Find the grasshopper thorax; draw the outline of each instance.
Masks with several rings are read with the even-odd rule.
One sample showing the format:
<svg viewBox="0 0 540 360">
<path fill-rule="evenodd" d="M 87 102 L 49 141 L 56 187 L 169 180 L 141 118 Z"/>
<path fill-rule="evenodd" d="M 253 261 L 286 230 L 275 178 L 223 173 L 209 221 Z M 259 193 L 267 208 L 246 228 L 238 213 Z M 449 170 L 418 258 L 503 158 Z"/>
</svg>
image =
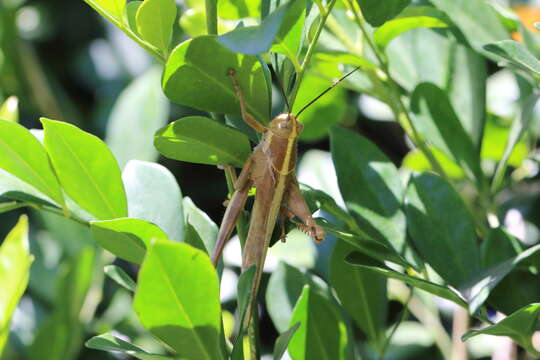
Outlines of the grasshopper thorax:
<svg viewBox="0 0 540 360">
<path fill-rule="evenodd" d="M 297 137 L 301 132 L 303 128 L 303 124 L 297 121 L 296 116 L 290 113 L 284 113 L 279 115 L 272 120 L 269 125 L 269 129 L 273 135 L 280 137 L 288 138 L 292 136 Z"/>
</svg>

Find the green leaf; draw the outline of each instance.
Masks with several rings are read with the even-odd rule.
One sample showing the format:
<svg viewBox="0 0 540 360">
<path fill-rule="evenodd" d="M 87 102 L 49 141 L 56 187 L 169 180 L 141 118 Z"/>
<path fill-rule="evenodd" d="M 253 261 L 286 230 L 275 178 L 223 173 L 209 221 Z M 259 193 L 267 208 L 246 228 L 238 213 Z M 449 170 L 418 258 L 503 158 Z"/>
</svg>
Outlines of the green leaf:
<svg viewBox="0 0 540 360">
<path fill-rule="evenodd" d="M 456 191 L 441 177 L 426 173 L 411 178 L 407 191 L 406 211 L 408 223 L 408 229 L 414 244 L 421 256 L 446 281 L 455 287 L 459 287 L 478 273 L 480 261 L 479 250 L 476 243 L 476 235 L 473 222 L 464 202 Z"/>
<path fill-rule="evenodd" d="M 298 63 L 299 61 L 298 57 L 303 44 L 303 32 L 306 14 L 304 1 L 299 0 L 293 0 L 290 8 L 286 15 L 282 25 L 271 48 L 272 52 L 280 53 L 289 57 L 293 63 Z"/>
<path fill-rule="evenodd" d="M 425 280 L 420 278 L 400 273 L 390 269 L 381 264 L 376 262 L 362 254 L 354 251 L 353 253 L 349 254 L 345 260 L 350 264 L 355 266 L 359 266 L 376 274 L 379 274 L 391 278 L 403 281 L 411 286 L 412 286 L 429 293 L 453 302 L 456 304 L 466 308 L 467 306 L 466 302 L 455 292 L 449 288 Z"/>
<path fill-rule="evenodd" d="M 160 83 L 161 73 L 160 67 L 156 66 L 146 72 L 130 84 L 119 96 L 114 105 L 108 122 L 105 141 L 115 156 L 122 169 L 129 160 L 134 159 L 148 161 L 154 161 L 158 159 L 158 153 L 154 147 L 152 137 L 148 134 L 152 134 L 167 123 L 169 112 L 169 103 L 162 92 Z"/>
<path fill-rule="evenodd" d="M 104 13 L 121 23 L 123 18 L 124 10 L 126 6 L 126 0 L 83 0 L 91 6 L 101 13 Z"/>
<path fill-rule="evenodd" d="M 9 96 L 0 106 L 0 119 L 4 119 L 12 122 L 19 123 L 19 117 L 18 98 L 14 96 Z"/>
<path fill-rule="evenodd" d="M 491 228 L 486 240 L 482 242 L 481 247 L 482 267 L 486 268 L 491 266 L 508 260 L 522 252 L 522 246 L 520 241 L 506 231 L 503 227 Z"/>
<path fill-rule="evenodd" d="M 300 135 L 300 139 L 306 141 L 313 141 L 318 140 L 327 135 L 330 128 L 342 120 L 347 110 L 347 103 L 346 90 L 341 87 L 337 87 L 316 102 L 303 112 L 299 119 L 304 125 L 304 129 Z M 297 113 L 300 109 L 329 87 L 331 83 L 316 76 L 309 75 L 304 77 L 293 106 L 293 113 Z"/>
<path fill-rule="evenodd" d="M 187 224 L 191 225 L 203 242 L 208 254 L 213 254 L 218 232 L 218 227 L 207 214 L 198 208 L 188 196 L 183 199 L 183 206 L 186 225 Z"/>
<path fill-rule="evenodd" d="M 469 311 L 472 315 L 480 308 L 488 297 L 492 289 L 494 289 L 500 282 L 504 278 L 522 262 L 526 261 L 531 257 L 536 255 L 540 250 L 540 245 L 536 245 L 522 252 L 518 255 L 508 260 L 496 264 L 482 271 L 467 283 L 458 289 L 469 302 Z"/>
<path fill-rule="evenodd" d="M 540 354 L 535 348 L 532 342 L 532 337 L 533 333 L 536 329 L 536 325 L 538 321 L 538 316 L 540 312 L 540 303 L 534 303 L 528 305 L 513 313 L 496 324 L 480 330 L 471 330 L 461 337 L 464 342 L 475 336 L 482 334 L 500 336 L 507 336 L 511 338 L 517 343 L 535 355 L 540 355 Z"/>
<path fill-rule="evenodd" d="M 0 287 L 2 290 L 2 296 L 0 296 L 0 356 L 8 338 L 11 318 L 16 307 L 27 286 L 29 277 L 29 271 L 33 258 L 29 253 L 28 230 L 28 218 L 24 215 L 19 218 L 18 223 L 9 233 L 0 246 Z"/>
<path fill-rule="evenodd" d="M 244 360 L 244 333 L 245 329 L 244 326 L 245 318 L 249 305 L 253 300 L 253 291 L 252 293 L 256 272 L 256 265 L 252 265 L 240 275 L 237 288 L 237 308 L 239 323 L 238 334 L 231 355 L 232 360 Z"/>
<path fill-rule="evenodd" d="M 136 287 L 136 283 L 134 281 L 123 269 L 118 266 L 113 265 L 109 265 L 104 267 L 104 273 L 119 285 L 131 292 L 135 292 Z"/>
<path fill-rule="evenodd" d="M 374 32 L 374 40 L 377 46 L 383 49 L 396 37 L 403 33 L 416 28 L 444 28 L 449 26 L 445 22 L 438 18 L 427 16 L 418 16 L 414 17 L 405 17 L 392 20 L 387 22 Z"/>
<path fill-rule="evenodd" d="M 540 75 L 540 62 L 534 55 L 529 52 L 525 46 L 518 42 L 513 40 L 503 40 L 485 45 L 485 50 L 500 56 L 511 63 L 511 64 L 516 66 L 535 75 Z"/>
<path fill-rule="evenodd" d="M 283 333 L 279 335 L 277 339 L 274 347 L 273 358 L 275 360 L 281 360 L 284 355 L 291 340 L 297 330 L 300 326 L 300 323 L 296 323 Z"/>
<path fill-rule="evenodd" d="M 492 190 L 498 190 L 503 180 L 509 159 L 515 148 L 528 128 L 531 121 L 534 117 L 534 109 L 540 97 L 540 94 L 532 94 L 527 98 L 526 98 L 522 106 L 520 115 L 513 122 L 504 151 L 502 158 L 498 164 L 492 182 Z"/>
<path fill-rule="evenodd" d="M 169 170 L 160 164 L 135 160 L 131 160 L 126 166 L 123 172 L 122 177 L 125 187 L 128 200 L 128 211 L 129 217 L 141 219 L 147 221 L 156 225 L 164 231 L 168 236 L 168 238 L 174 241 L 183 241 L 184 227 L 182 200 L 182 194 L 174 176 Z"/>
<path fill-rule="evenodd" d="M 143 1 L 136 0 L 132 0 L 127 3 L 126 8 L 126 13 L 127 23 L 132 32 L 138 36 L 138 37 L 142 37 L 139 33 L 137 28 L 136 17 L 137 12 L 140 6 L 142 5 Z"/>
<path fill-rule="evenodd" d="M 217 275 L 208 256 L 203 252 L 183 243 L 163 242 L 158 241 L 151 246 L 140 271 L 134 303 L 134 308 L 143 326 L 174 349 L 179 357 L 195 359 L 207 359 L 211 360 L 223 358 L 220 348 L 221 315 Z"/>
<path fill-rule="evenodd" d="M 213 165 L 232 165 L 241 167 L 250 155 L 251 150 L 248 137 L 239 131 L 208 118 L 199 116 L 190 116 L 178 120 L 159 130 L 156 134 L 154 140 L 154 144 L 160 153 L 168 157 L 176 160 Z"/>
<path fill-rule="evenodd" d="M 177 11 L 176 5 L 174 0 L 145 0 L 139 8 L 136 14 L 136 21 L 138 32 L 144 40 L 156 47 L 164 53 L 167 53 L 171 42 L 173 30 L 173 26 L 175 22 Z"/>
<path fill-rule="evenodd" d="M 436 147 L 428 146 L 437 161 L 441 166 L 448 177 L 455 179 L 463 179 L 465 176 L 463 169 Z M 415 148 L 406 155 L 402 162 L 403 167 L 419 172 L 426 172 L 432 169 L 432 165 L 424 154 L 419 148 Z"/>
<path fill-rule="evenodd" d="M 261 64 L 256 57 L 242 54 L 236 54 L 219 43 L 214 36 L 202 36 L 183 42 L 175 48 L 168 59 L 162 79 L 162 86 L 165 93 L 173 102 L 211 112 L 224 113 L 240 113 L 239 102 L 231 81 L 227 75 L 230 69 L 236 70 L 236 77 L 246 100 L 247 111 L 262 123 L 267 123 L 269 119 L 270 96 Z"/>
<path fill-rule="evenodd" d="M 88 348 L 98 350 L 123 353 L 141 360 L 159 360 L 174 359 L 171 357 L 162 355 L 152 354 L 149 353 L 139 347 L 121 339 L 116 337 L 109 333 L 106 333 L 101 335 L 95 336 L 88 340 L 84 345 Z"/>
<path fill-rule="evenodd" d="M 14 201 L 10 201 L 8 202 L 0 202 L 0 214 L 11 211 L 15 209 L 16 209 L 27 206 L 27 204 L 25 203 L 18 202 Z"/>
<path fill-rule="evenodd" d="M 290 322 L 291 326 L 299 322 L 300 326 L 291 339 L 288 348 L 289 354 L 293 360 L 306 359 L 314 360 L 323 359 L 346 359 L 347 336 L 346 327 L 337 311 L 330 302 L 306 285 L 296 305 Z"/>
<path fill-rule="evenodd" d="M 488 159 L 498 161 L 502 160 L 505 155 L 505 147 L 500 146 L 503 144 L 507 144 L 511 133 L 511 127 L 504 124 L 502 120 L 493 115 L 489 115 L 486 119 L 483 138 L 482 140 L 481 159 Z M 511 152 L 507 160 L 507 164 L 516 168 L 520 166 L 527 157 L 529 151 L 527 143 L 522 135 L 511 150 Z M 520 121 L 513 121 L 516 125 Z"/>
<path fill-rule="evenodd" d="M 0 168 L 34 188 L 44 195 L 38 197 L 44 197 L 51 202 L 63 206 L 64 200 L 60 186 L 50 164 L 49 159 L 45 150 L 41 144 L 27 129 L 22 126 L 10 121 L 0 119 Z"/>
<path fill-rule="evenodd" d="M 332 154 L 338 179 L 339 188 L 349 211 L 354 217 L 362 229 L 373 238 L 393 247 L 397 253 L 402 253 L 406 247 L 405 238 L 405 216 L 401 208 L 404 190 L 398 171 L 392 162 L 373 144 L 363 137 L 341 128 L 333 128 L 330 135 Z"/>
<path fill-rule="evenodd" d="M 288 3 L 276 9 L 262 21 L 260 25 L 247 27 L 239 26 L 232 31 L 222 35 L 217 38 L 218 42 L 227 48 L 238 53 L 250 55 L 257 55 L 265 53 L 269 50 L 277 35 L 291 3 Z"/>
<path fill-rule="evenodd" d="M 483 48 L 486 44 L 509 38 L 509 34 L 498 17 L 496 11 L 486 1 L 455 0 L 430 0 L 439 10 L 443 10 L 459 29 L 469 43 L 476 51 L 486 54 L 486 52 Z"/>
<path fill-rule="evenodd" d="M 367 335 L 368 339 L 374 343 L 377 349 L 381 350 L 384 344 L 385 340 L 386 321 L 388 309 L 387 284 L 386 277 L 375 275 L 371 272 L 358 267 L 353 266 L 345 262 L 345 257 L 356 248 L 342 241 L 336 242 L 332 255 L 330 266 L 330 282 L 346 312 L 353 318 L 357 326 Z"/>
<path fill-rule="evenodd" d="M 120 258 L 137 264 L 141 264 L 152 239 L 167 239 L 167 235 L 156 225 L 140 219 L 124 218 L 104 221 L 91 221 L 91 228 L 94 239 L 104 248 Z"/>
<path fill-rule="evenodd" d="M 397 16 L 404 8 L 410 4 L 411 0 L 387 0 L 383 1 L 377 0 L 356 0 L 361 9 L 364 16 L 369 24 L 375 27 L 380 26 L 389 20 Z"/>
<path fill-rule="evenodd" d="M 127 216 L 127 203 L 118 165 L 112 154 L 105 144 L 98 138 L 77 128 L 73 125 L 43 118 L 41 120 L 45 131 L 44 142 L 57 175 L 64 190 L 73 200 L 90 213 L 100 219 L 109 219 Z"/>
<path fill-rule="evenodd" d="M 478 180 L 481 185 L 482 173 L 480 167 L 478 153 L 470 137 L 466 132 L 454 111 L 453 107 L 444 91 L 435 85 L 428 83 L 422 83 L 417 86 L 412 95 L 411 100 L 411 109 L 415 116 L 412 121 L 425 140 L 441 150 L 445 154 L 459 164 L 469 177 Z"/>
<path fill-rule="evenodd" d="M 249 17 L 254 18 L 260 17 L 260 11 L 261 3 L 256 1 L 244 0 L 219 0 L 218 3 L 218 13 L 221 18 L 226 19 L 232 20 L 245 18 Z M 200 0 L 188 0 L 191 6 L 192 7 L 196 7 Z"/>
</svg>

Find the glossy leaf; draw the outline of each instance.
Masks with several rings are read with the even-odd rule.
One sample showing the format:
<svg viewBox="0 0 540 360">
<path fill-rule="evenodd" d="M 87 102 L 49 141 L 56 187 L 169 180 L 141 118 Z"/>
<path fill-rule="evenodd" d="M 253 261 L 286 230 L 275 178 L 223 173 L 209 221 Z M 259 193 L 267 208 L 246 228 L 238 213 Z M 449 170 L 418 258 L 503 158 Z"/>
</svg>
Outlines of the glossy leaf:
<svg viewBox="0 0 540 360">
<path fill-rule="evenodd" d="M 445 12 L 448 16 L 461 31 L 463 35 L 474 49 L 485 54 L 486 53 L 483 48 L 486 44 L 509 38 L 509 34 L 499 19 L 495 10 L 484 1 L 456 0 L 431 0 L 431 3 L 439 9 Z"/>
<path fill-rule="evenodd" d="M 262 67 L 256 57 L 235 53 L 221 45 L 214 36 L 202 36 L 183 42 L 175 48 L 168 59 L 162 79 L 162 86 L 165 93 L 173 102 L 207 111 L 221 113 L 240 113 L 240 106 L 231 81 L 227 75 L 230 69 L 235 70 L 237 79 L 246 99 L 247 111 L 259 121 L 265 124 L 269 119 L 269 93 Z"/>
<path fill-rule="evenodd" d="M 128 200 L 128 211 L 129 217 L 141 219 L 147 221 L 156 225 L 164 231 L 168 236 L 168 238 L 174 241 L 182 241 L 184 232 L 184 226 L 182 200 L 182 194 L 174 176 L 168 169 L 159 164 L 135 160 L 131 160 L 126 166 L 122 175 Z"/>
<path fill-rule="evenodd" d="M 409 231 L 413 241 L 422 258 L 450 284 L 458 288 L 478 273 L 480 261 L 479 250 L 476 243 L 476 235 L 474 225 L 466 206 L 457 192 L 444 180 L 437 176 L 426 173 L 411 178 L 407 191 L 406 211 Z"/>
<path fill-rule="evenodd" d="M 0 249 L 0 287 L 2 291 L 0 294 L 0 356 L 8 339 L 10 328 L 11 318 L 15 309 L 27 286 L 29 277 L 29 271 L 33 258 L 30 254 L 29 250 L 28 233 L 28 218 L 23 215 L 1 244 Z"/>
<path fill-rule="evenodd" d="M 400 254 L 405 249 L 405 216 L 401 208 L 404 190 L 398 171 L 392 162 L 373 144 L 365 138 L 344 129 L 334 128 L 331 132 L 331 143 L 332 155 L 336 169 L 340 191 L 345 201 L 347 208 L 357 221 L 360 227 L 369 235 L 375 239 L 390 245 Z"/>
<path fill-rule="evenodd" d="M 300 136 L 300 140 L 311 141 L 318 140 L 327 135 L 330 128 L 341 121 L 345 114 L 347 109 L 346 90 L 340 87 L 336 87 L 330 92 L 321 98 L 302 113 L 299 119 L 304 125 L 304 129 Z M 315 76 L 306 76 L 303 80 L 294 104 L 292 113 L 296 113 L 309 102 L 319 95 L 332 84 L 327 81 Z"/>
<path fill-rule="evenodd" d="M 220 347 L 221 313 L 219 299 L 219 292 L 217 275 L 208 256 L 201 251 L 183 243 L 163 242 L 158 241 L 151 246 L 139 274 L 138 284 L 134 302 L 134 308 L 143 326 L 174 349 L 179 357 L 185 358 L 214 360 L 223 358 Z"/>
<path fill-rule="evenodd" d="M 412 0 L 387 0 L 383 1 L 375 0 L 356 0 L 361 9 L 364 16 L 369 24 L 375 27 L 380 26 L 389 20 L 393 18 L 399 14 Z"/>
<path fill-rule="evenodd" d="M 347 256 L 346 260 L 350 265 L 359 266 L 375 274 L 379 274 L 391 278 L 403 281 L 411 286 L 448 300 L 454 302 L 454 303 L 463 307 L 467 307 L 466 302 L 455 292 L 449 288 L 425 280 L 420 278 L 400 273 L 390 269 L 379 263 L 375 262 L 364 255 L 357 252 L 353 252 Z"/>
<path fill-rule="evenodd" d="M 60 186 L 50 164 L 46 151 L 37 139 L 26 129 L 22 126 L 10 121 L 0 119 L 0 168 L 29 185 L 44 195 L 38 195 L 58 204 L 63 206 L 64 200 Z"/>
<path fill-rule="evenodd" d="M 518 42 L 513 40 L 503 40 L 498 42 L 485 45 L 486 50 L 500 56 L 514 65 L 536 75 L 540 75 L 540 62 L 534 55 L 529 52 L 525 46 Z"/>
<path fill-rule="evenodd" d="M 199 116 L 192 116 L 180 119 L 159 130 L 156 134 L 154 140 L 154 144 L 160 153 L 172 159 L 183 161 L 213 165 L 232 165 L 241 167 L 250 155 L 251 150 L 248 137 L 239 131 L 208 118 Z"/>
<path fill-rule="evenodd" d="M 127 203 L 118 165 L 112 154 L 105 144 L 97 137 L 85 132 L 70 124 L 42 118 L 41 120 L 45 131 L 44 142 L 57 175 L 64 190 L 73 200 L 90 213 L 100 219 L 109 219 L 127 216 Z"/>
<path fill-rule="evenodd" d="M 214 250 L 215 244 L 217 239 L 218 229 L 217 225 L 213 221 L 207 214 L 197 207 L 189 197 L 185 197 L 183 200 L 183 206 L 186 225 L 187 224 L 191 225 L 203 242 L 208 254 L 212 254 Z"/>
<path fill-rule="evenodd" d="M 408 17 L 398 18 L 387 22 L 375 31 L 374 35 L 374 41 L 379 47 L 384 49 L 394 38 L 407 31 L 417 28 L 443 28 L 448 26 L 445 22 L 438 18 L 426 16 L 418 16 L 416 17 Z"/>
<path fill-rule="evenodd" d="M 96 9 L 101 13 L 103 13 L 113 18 L 118 22 L 122 22 L 123 15 L 126 5 L 126 0 L 83 0 Z"/>
<path fill-rule="evenodd" d="M 492 289 L 494 289 L 500 282 L 504 278 L 522 262 L 526 261 L 531 257 L 537 255 L 540 250 L 540 245 L 537 245 L 522 252 L 518 255 L 508 260 L 496 264 L 482 271 L 467 283 L 462 286 L 459 290 L 464 296 L 470 304 L 469 310 L 471 314 L 474 314 L 483 304 L 488 297 Z"/>
<path fill-rule="evenodd" d="M 286 331 L 284 333 L 280 334 L 276 341 L 274 348 L 273 357 L 274 360 L 281 360 L 284 355 L 286 351 L 290 341 L 299 327 L 301 323 L 297 323 L 292 326 Z"/>
<path fill-rule="evenodd" d="M 279 31 L 288 9 L 289 5 L 286 4 L 277 8 L 261 22 L 259 26 L 238 27 L 232 31 L 222 35 L 217 38 L 219 43 L 231 50 L 238 53 L 250 55 L 259 55 L 267 52 L 274 41 Z"/>
<path fill-rule="evenodd" d="M 154 147 L 151 135 L 167 123 L 169 112 L 169 103 L 162 92 L 160 83 L 161 71 L 160 67 L 153 67 L 135 80 L 120 94 L 114 105 L 108 122 L 105 141 L 115 156 L 122 169 L 129 160 L 136 160 L 153 161 L 157 160 L 159 154 Z"/>
<path fill-rule="evenodd" d="M 411 102 L 411 109 L 415 116 L 413 119 L 414 124 L 424 139 L 436 147 L 462 167 L 468 176 L 474 179 L 481 181 L 482 175 L 479 163 L 479 159 L 477 151 L 471 139 L 466 132 L 458 118 L 445 92 L 435 85 L 428 83 L 422 83 L 416 87 L 412 95 Z"/>
<path fill-rule="evenodd" d="M 141 264 L 152 239 L 159 239 L 164 240 L 168 238 L 165 232 L 155 225 L 141 219 L 125 218 L 102 221 L 91 221 L 91 228 L 94 239 L 104 248 L 120 258 L 137 264 Z"/>
<path fill-rule="evenodd" d="M 346 256 L 356 248 L 342 241 L 337 241 L 332 254 L 330 268 L 330 282 L 336 294 L 345 310 L 354 320 L 357 326 L 367 335 L 368 339 L 374 343 L 376 347 L 380 350 L 384 344 L 388 303 L 387 290 L 387 282 L 385 277 L 376 275 L 371 272 L 364 269 L 353 266 L 345 262 Z"/>
<path fill-rule="evenodd" d="M 136 20 L 138 32 L 142 37 L 146 41 L 162 51 L 162 52 L 167 53 L 172 38 L 173 26 L 175 22 L 177 10 L 176 5 L 174 0 L 145 0 L 138 9 L 136 15 Z"/>
<path fill-rule="evenodd" d="M 104 271 L 107 276 L 121 286 L 129 291 L 134 292 L 136 288 L 136 284 L 132 278 L 121 268 L 118 266 L 113 265 L 105 266 Z"/>
<path fill-rule="evenodd" d="M 174 359 L 171 357 L 165 356 L 163 355 L 151 354 L 137 346 L 119 338 L 109 333 L 106 333 L 101 335 L 95 336 L 88 340 L 85 344 L 86 347 L 91 349 L 123 353 L 141 360 L 161 360 Z"/>
<path fill-rule="evenodd" d="M 0 106 L 0 119 L 11 121 L 17 123 L 19 122 L 19 117 L 18 98 L 14 96 L 9 96 Z"/>
<path fill-rule="evenodd" d="M 536 329 L 536 325 L 538 321 L 538 316 L 540 312 L 540 304 L 534 303 L 526 306 L 517 311 L 495 324 L 486 328 L 479 330 L 472 330 L 463 335 L 462 340 L 465 341 L 475 336 L 482 334 L 500 336 L 507 336 L 511 338 L 516 342 L 532 353 L 540 356 L 540 354 L 535 348 L 532 342 L 532 337 L 533 333 Z"/>
<path fill-rule="evenodd" d="M 308 359 L 312 360 L 323 359 L 346 359 L 347 334 L 345 325 L 340 317 L 339 313 L 330 302 L 308 286 L 305 286 L 299 299 L 295 306 L 291 321 L 290 322 L 291 326 L 299 322 L 300 326 L 291 339 L 288 348 L 289 354 L 293 360 Z"/>
</svg>

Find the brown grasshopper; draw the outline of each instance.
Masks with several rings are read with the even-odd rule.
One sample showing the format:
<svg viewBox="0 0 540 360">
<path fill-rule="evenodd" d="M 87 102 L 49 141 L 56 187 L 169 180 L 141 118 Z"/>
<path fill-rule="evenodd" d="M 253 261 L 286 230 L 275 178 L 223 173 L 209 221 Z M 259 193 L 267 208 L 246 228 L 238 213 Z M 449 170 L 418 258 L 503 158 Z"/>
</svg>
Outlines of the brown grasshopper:
<svg viewBox="0 0 540 360">
<path fill-rule="evenodd" d="M 256 265 L 256 270 L 252 292 L 253 296 L 257 293 L 267 251 L 278 216 L 283 219 L 296 217 L 303 222 L 297 227 L 312 237 L 316 242 L 324 241 L 325 232 L 314 220 L 299 187 L 295 172 L 297 156 L 297 140 L 304 126 L 297 119 L 301 112 L 344 79 L 359 68 L 355 68 L 310 102 L 295 115 L 288 113 L 280 114 L 270 122 L 268 128 L 258 122 L 247 112 L 245 99 L 235 76 L 235 71 L 231 69 L 228 73 L 233 85 L 240 104 L 241 114 L 244 121 L 256 131 L 263 134 L 261 143 L 254 148 L 253 152 L 246 162 L 235 184 L 235 191 L 228 204 L 218 235 L 216 249 L 212 258 L 214 265 L 216 265 L 226 243 L 230 236 L 237 221 L 239 215 L 244 207 L 251 187 L 255 187 L 256 191 L 249 229 L 243 251 L 242 270 L 246 270 L 249 266 Z M 282 240 L 286 239 L 282 224 Z"/>
</svg>

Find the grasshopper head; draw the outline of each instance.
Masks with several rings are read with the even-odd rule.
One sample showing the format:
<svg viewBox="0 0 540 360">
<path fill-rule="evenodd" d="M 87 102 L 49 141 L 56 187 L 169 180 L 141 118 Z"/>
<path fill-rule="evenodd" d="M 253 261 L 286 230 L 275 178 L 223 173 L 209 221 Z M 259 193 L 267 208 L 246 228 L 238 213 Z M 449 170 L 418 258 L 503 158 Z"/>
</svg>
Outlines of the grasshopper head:
<svg viewBox="0 0 540 360">
<path fill-rule="evenodd" d="M 296 137 L 300 134 L 303 128 L 303 124 L 297 121 L 297 119 L 295 115 L 288 113 L 284 113 L 279 115 L 270 122 L 269 126 L 269 130 L 275 135 L 279 137 L 289 138 L 290 136 Z"/>
</svg>

